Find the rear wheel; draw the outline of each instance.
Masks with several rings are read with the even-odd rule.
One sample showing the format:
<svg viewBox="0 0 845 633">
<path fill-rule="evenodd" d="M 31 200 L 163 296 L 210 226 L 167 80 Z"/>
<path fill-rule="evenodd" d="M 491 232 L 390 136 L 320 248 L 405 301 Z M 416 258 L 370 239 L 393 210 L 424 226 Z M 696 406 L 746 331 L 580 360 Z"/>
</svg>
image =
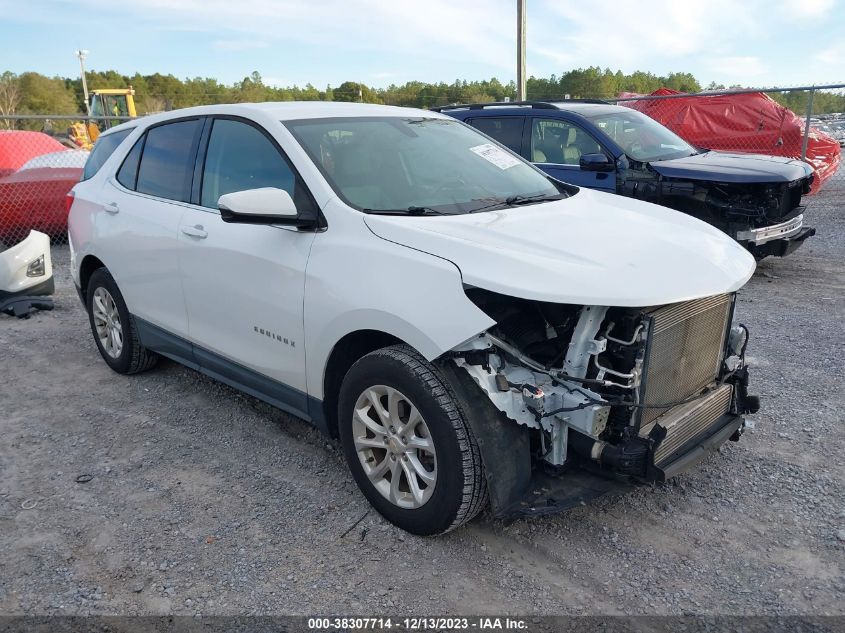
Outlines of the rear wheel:
<svg viewBox="0 0 845 633">
<path fill-rule="evenodd" d="M 455 528 L 473 518 L 486 504 L 486 486 L 478 445 L 450 386 L 437 369 L 407 345 L 396 345 L 372 352 L 355 363 L 344 378 L 339 397 L 339 430 L 346 458 L 356 482 L 372 505 L 389 521 L 410 532 L 422 535 L 439 534 Z"/>
<path fill-rule="evenodd" d="M 99 351 L 106 363 L 118 373 L 131 374 L 142 372 L 152 367 L 158 361 L 158 356 L 141 345 L 134 319 L 129 312 L 121 293 L 115 281 L 107 269 L 101 268 L 93 272 L 88 282 L 86 301 L 92 333 Z"/>
</svg>

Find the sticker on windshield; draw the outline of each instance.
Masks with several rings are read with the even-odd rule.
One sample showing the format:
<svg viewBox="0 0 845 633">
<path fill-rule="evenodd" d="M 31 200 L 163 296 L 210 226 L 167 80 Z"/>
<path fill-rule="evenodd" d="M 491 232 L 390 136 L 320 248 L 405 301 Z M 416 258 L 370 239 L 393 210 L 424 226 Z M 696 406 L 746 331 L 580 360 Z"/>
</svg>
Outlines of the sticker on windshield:
<svg viewBox="0 0 845 633">
<path fill-rule="evenodd" d="M 469 148 L 470 150 L 502 170 L 510 168 L 521 163 L 518 159 L 493 144 L 488 143 Z"/>
</svg>

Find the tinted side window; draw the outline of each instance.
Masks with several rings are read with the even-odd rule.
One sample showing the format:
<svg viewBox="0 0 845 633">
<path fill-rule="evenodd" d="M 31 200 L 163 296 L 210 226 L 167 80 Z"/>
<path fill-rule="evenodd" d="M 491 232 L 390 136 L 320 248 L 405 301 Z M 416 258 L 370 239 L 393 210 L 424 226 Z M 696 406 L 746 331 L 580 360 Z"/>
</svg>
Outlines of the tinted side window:
<svg viewBox="0 0 845 633">
<path fill-rule="evenodd" d="M 84 166 L 81 180 L 86 180 L 94 176 L 120 144 L 133 130 L 129 129 L 102 135 L 98 138 Z"/>
<path fill-rule="evenodd" d="M 602 152 L 602 147 L 585 130 L 570 122 L 558 119 L 543 119 L 535 118 L 532 123 L 531 144 L 531 162 L 571 165 L 579 165 L 581 155 Z"/>
<path fill-rule="evenodd" d="M 471 125 L 475 127 L 481 131 L 518 154 L 520 155 L 521 151 L 524 117 L 519 117 L 493 118 L 494 117 L 480 117 L 470 121 Z"/>
<path fill-rule="evenodd" d="M 228 193 L 265 187 L 274 187 L 288 191 L 299 209 L 304 209 L 297 199 L 297 190 L 295 174 L 281 154 L 267 137 L 257 128 L 239 121 L 218 118 L 213 124 L 208 143 L 202 179 L 201 206 L 216 208 L 219 197 Z"/>
<path fill-rule="evenodd" d="M 175 122 L 154 127 L 147 132 L 138 172 L 136 191 L 178 201 L 188 201 L 190 196 L 191 176 L 193 172 L 195 142 L 197 134 L 201 127 L 201 121 L 197 120 Z"/>
<path fill-rule="evenodd" d="M 132 190 L 135 189 L 139 163 L 142 149 L 144 144 L 145 137 L 143 135 L 135 144 L 125 158 L 120 168 L 117 173 L 117 180 L 125 187 Z"/>
</svg>

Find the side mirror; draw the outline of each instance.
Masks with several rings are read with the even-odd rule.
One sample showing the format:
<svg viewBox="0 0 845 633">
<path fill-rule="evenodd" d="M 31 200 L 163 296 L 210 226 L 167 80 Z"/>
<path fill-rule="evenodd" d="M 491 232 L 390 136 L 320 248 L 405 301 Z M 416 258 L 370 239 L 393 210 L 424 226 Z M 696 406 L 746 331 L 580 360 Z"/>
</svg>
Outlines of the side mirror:
<svg viewBox="0 0 845 633">
<path fill-rule="evenodd" d="M 611 160 L 608 156 L 602 153 L 593 153 L 591 154 L 585 154 L 580 157 L 579 164 L 580 168 L 585 171 L 605 172 L 614 171 L 615 169 L 615 162 Z"/>
<path fill-rule="evenodd" d="M 279 188 L 268 187 L 262 188 L 232 192 L 221 196 L 218 201 L 218 205 L 223 221 L 231 223 L 264 224 L 292 224 L 296 225 L 309 223 L 299 218 L 298 213 L 292 198 L 288 192 Z"/>
</svg>

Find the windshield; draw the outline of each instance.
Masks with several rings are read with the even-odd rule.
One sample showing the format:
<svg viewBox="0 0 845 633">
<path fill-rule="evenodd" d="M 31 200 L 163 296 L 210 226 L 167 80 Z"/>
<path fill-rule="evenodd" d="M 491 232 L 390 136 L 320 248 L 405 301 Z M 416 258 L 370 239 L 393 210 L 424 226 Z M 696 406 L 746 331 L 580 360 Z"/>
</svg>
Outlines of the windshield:
<svg viewBox="0 0 845 633">
<path fill-rule="evenodd" d="M 291 121 L 283 122 L 310 156 L 334 190 L 346 202 L 357 209 L 369 212 L 452 214 L 469 213 L 499 206 L 537 201 L 563 196 L 550 180 L 528 163 L 456 120 L 435 118 L 359 117 Z"/>
<path fill-rule="evenodd" d="M 670 130 L 648 116 L 633 110 L 629 110 L 588 117 L 592 122 L 619 145 L 629 157 L 635 160 L 646 162 L 686 157 L 698 153 L 696 149 Z"/>
</svg>

